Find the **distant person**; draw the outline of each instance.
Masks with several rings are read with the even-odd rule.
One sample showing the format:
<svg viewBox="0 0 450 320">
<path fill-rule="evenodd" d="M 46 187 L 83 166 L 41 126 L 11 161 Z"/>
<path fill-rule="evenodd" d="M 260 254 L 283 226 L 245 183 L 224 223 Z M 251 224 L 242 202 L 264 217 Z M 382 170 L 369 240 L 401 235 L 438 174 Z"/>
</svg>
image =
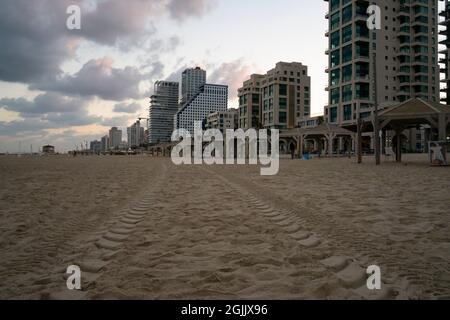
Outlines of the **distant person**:
<svg viewBox="0 0 450 320">
<path fill-rule="evenodd" d="M 291 159 L 293 160 L 295 157 L 295 148 L 293 144 L 290 145 Z"/>
</svg>

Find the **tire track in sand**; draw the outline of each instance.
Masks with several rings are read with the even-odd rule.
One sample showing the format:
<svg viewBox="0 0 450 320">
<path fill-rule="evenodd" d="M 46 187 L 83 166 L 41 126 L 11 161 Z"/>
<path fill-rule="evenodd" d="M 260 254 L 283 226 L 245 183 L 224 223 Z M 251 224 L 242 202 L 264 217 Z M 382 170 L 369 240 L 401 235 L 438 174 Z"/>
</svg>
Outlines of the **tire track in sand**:
<svg viewBox="0 0 450 320">
<path fill-rule="evenodd" d="M 233 189 L 243 198 L 253 206 L 272 223 L 276 224 L 285 233 L 298 243 L 299 247 L 329 253 L 326 257 L 316 253 L 318 262 L 331 271 L 342 288 L 335 289 L 325 286 L 323 292 L 324 298 L 343 296 L 349 298 L 378 300 L 411 298 L 415 296 L 406 296 L 403 294 L 410 285 L 406 280 L 401 280 L 395 283 L 382 283 L 382 290 L 376 290 L 372 291 L 368 289 L 366 284 L 367 278 L 366 270 L 361 260 L 351 256 L 339 254 L 331 241 L 305 228 L 305 220 L 298 216 L 295 211 L 291 210 L 269 198 L 261 199 L 260 193 L 248 191 L 254 189 L 245 185 L 240 178 L 233 177 L 233 182 L 222 175 L 212 170 L 206 169 L 209 173 L 216 176 L 227 185 Z"/>
<path fill-rule="evenodd" d="M 137 227 L 146 217 L 154 212 L 153 207 L 157 199 L 156 194 L 159 189 L 161 181 L 165 178 L 167 171 L 167 166 L 162 163 L 162 170 L 157 170 L 158 174 L 151 182 L 143 198 L 128 207 L 127 209 L 121 210 L 114 214 L 111 219 L 100 226 L 96 225 L 96 231 L 87 235 L 84 233 L 80 238 L 66 245 L 75 247 L 77 251 L 63 258 L 63 263 L 57 263 L 58 267 L 50 274 L 56 274 L 57 278 L 53 277 L 37 280 L 42 285 L 36 289 L 39 289 L 39 298 L 57 300 L 86 299 L 89 290 L 95 287 L 98 280 L 111 263 L 114 263 L 115 258 L 123 252 L 125 242 L 134 234 Z M 66 268 L 70 265 L 76 265 L 80 267 L 81 271 L 81 290 L 68 290 L 66 286 L 66 281 L 68 277 L 66 273 Z"/>
</svg>

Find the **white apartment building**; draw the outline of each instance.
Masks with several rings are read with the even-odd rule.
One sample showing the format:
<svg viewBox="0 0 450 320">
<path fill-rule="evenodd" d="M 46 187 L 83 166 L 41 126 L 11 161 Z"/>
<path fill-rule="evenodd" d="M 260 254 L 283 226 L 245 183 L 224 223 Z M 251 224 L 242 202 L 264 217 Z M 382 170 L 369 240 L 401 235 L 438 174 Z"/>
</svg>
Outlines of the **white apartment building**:
<svg viewBox="0 0 450 320">
<path fill-rule="evenodd" d="M 121 143 L 122 143 L 122 131 L 120 130 L 116 127 L 112 127 L 110 131 L 109 132 L 109 148 L 111 149 L 115 149 L 119 148 Z"/>
<path fill-rule="evenodd" d="M 194 124 L 197 122 L 201 122 L 206 125 L 206 118 L 212 113 L 219 111 L 226 111 L 228 107 L 228 86 L 222 85 L 205 84 L 200 89 L 195 96 L 191 98 L 188 102 L 181 107 L 174 117 L 174 129 L 185 129 L 192 133 L 194 130 Z"/>
<path fill-rule="evenodd" d="M 141 126 L 140 121 L 136 121 L 131 127 L 127 128 L 127 143 L 129 148 L 138 147 L 142 144 L 145 143 L 145 138 L 144 133 L 145 129 Z"/>
</svg>

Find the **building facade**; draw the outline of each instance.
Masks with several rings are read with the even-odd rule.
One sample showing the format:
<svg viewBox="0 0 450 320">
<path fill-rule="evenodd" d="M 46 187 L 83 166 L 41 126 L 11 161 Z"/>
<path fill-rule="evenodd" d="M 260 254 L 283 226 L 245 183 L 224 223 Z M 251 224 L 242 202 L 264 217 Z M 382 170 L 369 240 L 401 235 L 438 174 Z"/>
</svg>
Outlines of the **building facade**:
<svg viewBox="0 0 450 320">
<path fill-rule="evenodd" d="M 311 80 L 308 74 L 308 70 L 307 66 L 297 62 L 288 63 L 284 62 L 279 62 L 274 69 L 270 70 L 264 75 L 252 75 L 238 91 L 239 101 L 239 127 L 245 129 L 253 127 L 258 127 L 280 129 L 291 129 L 298 126 L 302 118 L 310 116 L 311 110 Z"/>
<path fill-rule="evenodd" d="M 102 153 L 102 142 L 97 140 L 90 142 L 90 151 L 95 154 L 100 154 L 101 151 Z"/>
<path fill-rule="evenodd" d="M 438 32 L 438 0 L 417 1 L 413 0 L 401 0 L 397 1 L 387 0 L 370 1 L 358 0 L 326 0 L 329 4 L 329 12 L 326 16 L 329 24 L 329 31 L 325 34 L 329 39 L 328 55 L 329 65 L 326 71 L 329 75 L 328 91 L 329 101 L 325 109 L 325 121 L 343 126 L 354 126 L 358 118 L 369 119 L 372 115 L 376 100 L 381 108 L 416 97 L 431 101 L 439 101 Z M 381 29 L 369 30 L 367 23 L 369 16 L 367 12 L 369 4 L 377 4 L 381 10 Z M 377 86 L 375 91 L 375 73 Z"/>
<path fill-rule="evenodd" d="M 179 100 L 179 82 L 174 82 L 159 81 L 155 83 L 154 89 L 154 93 L 151 97 L 149 112 L 149 121 L 148 142 L 151 144 L 156 144 L 166 142 L 170 142 L 173 129 L 173 122 L 174 116 L 178 110 L 179 106 L 178 104 Z"/>
<path fill-rule="evenodd" d="M 221 111 L 212 113 L 207 117 L 207 121 L 206 128 L 209 129 L 217 129 L 223 132 L 229 129 L 237 129 L 238 125 L 238 109 L 229 109 L 226 111 Z"/>
<path fill-rule="evenodd" d="M 111 149 L 115 149 L 119 148 L 119 147 L 122 142 L 122 131 L 120 130 L 116 127 L 112 127 L 110 131 L 109 132 L 109 148 Z"/>
<path fill-rule="evenodd" d="M 300 120 L 299 126 L 298 127 L 303 129 L 307 129 L 314 128 L 320 125 L 323 121 L 323 117 L 321 116 L 318 116 L 314 117 L 306 117 Z"/>
<path fill-rule="evenodd" d="M 104 152 L 108 151 L 110 147 L 109 137 L 108 135 L 101 138 L 101 151 Z"/>
<path fill-rule="evenodd" d="M 239 104 L 238 115 L 238 124 L 239 128 L 246 130 L 250 128 L 255 128 L 262 127 L 261 115 L 262 109 L 261 82 L 265 79 L 264 75 L 254 74 L 250 76 L 250 79 L 244 82 L 242 87 L 238 89 Z"/>
<path fill-rule="evenodd" d="M 441 81 L 443 85 L 441 89 L 442 94 L 441 103 L 448 105 L 450 105 L 450 4 L 448 0 L 445 0 L 444 5 L 444 9 L 440 13 L 441 20 L 439 24 L 442 28 L 439 33 L 444 39 L 439 43 L 445 47 L 439 52 L 442 56 L 439 61 L 441 64 L 441 72 L 443 75 Z"/>
<path fill-rule="evenodd" d="M 127 137 L 128 147 L 132 148 L 134 147 L 138 147 L 145 143 L 145 138 L 144 134 L 145 130 L 141 125 L 140 121 L 136 121 L 131 127 L 127 128 Z"/>
<path fill-rule="evenodd" d="M 174 116 L 174 129 L 186 129 L 193 134 L 195 122 L 201 122 L 206 124 L 206 119 L 209 114 L 219 111 L 226 111 L 228 107 L 228 86 L 222 85 L 205 84 L 200 88 L 199 92 L 186 103 L 180 109 Z"/>
<path fill-rule="evenodd" d="M 182 74 L 182 97 L 180 107 L 181 107 L 192 99 L 198 92 L 201 87 L 206 84 L 206 71 L 198 67 L 194 68 L 186 69 Z"/>
</svg>

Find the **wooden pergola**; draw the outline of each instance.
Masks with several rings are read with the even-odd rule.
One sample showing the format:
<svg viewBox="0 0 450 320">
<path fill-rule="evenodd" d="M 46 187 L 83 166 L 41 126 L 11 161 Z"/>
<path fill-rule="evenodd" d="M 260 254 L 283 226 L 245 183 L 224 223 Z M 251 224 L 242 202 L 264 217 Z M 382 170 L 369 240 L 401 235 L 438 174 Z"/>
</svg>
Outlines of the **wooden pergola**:
<svg viewBox="0 0 450 320">
<path fill-rule="evenodd" d="M 450 123 L 450 107 L 439 103 L 426 101 L 418 98 L 414 98 L 379 113 L 378 120 L 379 130 L 383 131 L 390 130 L 395 131 L 397 139 L 396 142 L 397 146 L 397 162 L 401 162 L 402 155 L 401 140 L 401 135 L 404 130 L 417 127 L 421 125 L 428 124 L 438 131 L 438 139 L 441 141 L 446 141 L 447 137 L 447 129 Z"/>
<path fill-rule="evenodd" d="M 285 131 L 280 133 L 280 138 L 292 138 L 297 144 L 297 154 L 300 159 L 303 154 L 303 149 L 304 141 L 308 139 L 321 140 L 319 139 L 325 138 L 327 142 L 327 152 L 329 156 L 333 156 L 333 143 L 334 139 L 342 137 L 355 139 L 355 133 L 351 131 L 335 125 L 327 123 L 324 123 L 314 128 L 310 128 L 306 129 L 298 128 Z"/>
</svg>

